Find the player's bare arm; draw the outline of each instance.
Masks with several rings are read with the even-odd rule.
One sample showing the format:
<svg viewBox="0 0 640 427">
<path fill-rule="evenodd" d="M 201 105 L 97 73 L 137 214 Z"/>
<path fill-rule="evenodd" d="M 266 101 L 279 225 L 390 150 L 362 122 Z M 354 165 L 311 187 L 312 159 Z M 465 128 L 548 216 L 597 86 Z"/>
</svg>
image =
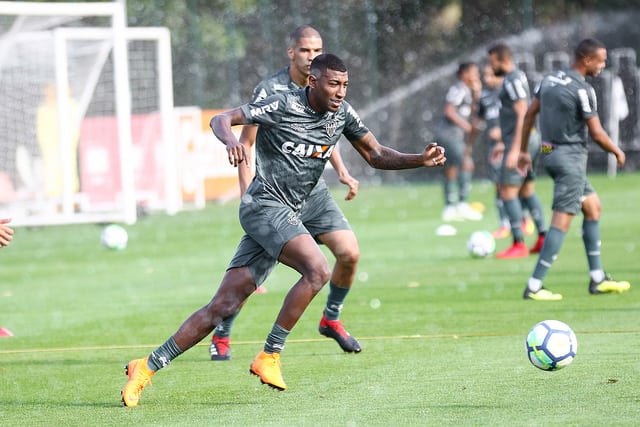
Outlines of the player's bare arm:
<svg viewBox="0 0 640 427">
<path fill-rule="evenodd" d="M 504 154 L 508 156 L 506 157 L 505 166 L 510 169 L 516 169 L 518 165 L 519 157 L 521 150 L 522 132 L 522 128 L 527 109 L 527 101 L 521 99 L 513 103 L 513 109 L 516 114 L 516 120 L 513 138 L 509 152 Z"/>
<path fill-rule="evenodd" d="M 471 123 L 462 117 L 457 113 L 456 106 L 450 103 L 446 103 L 444 107 L 444 114 L 446 118 L 459 127 L 465 131 L 463 132 L 469 133 L 473 131 L 473 127 Z"/>
<path fill-rule="evenodd" d="M 412 154 L 402 153 L 380 144 L 372 133 L 368 132 L 361 139 L 351 142 L 354 147 L 367 162 L 371 166 L 378 169 L 395 170 L 423 167 L 432 167 L 442 165 L 446 162 L 444 148 L 435 143 L 430 143 L 421 154 Z"/>
<path fill-rule="evenodd" d="M 250 155 L 252 148 L 255 143 L 258 126 L 256 125 L 246 125 L 242 127 L 239 141 L 244 147 L 246 155 L 245 163 L 245 167 L 238 167 L 238 174 L 241 196 L 245 192 L 252 180 L 255 174 L 255 172 L 252 166 Z"/>
<path fill-rule="evenodd" d="M 598 115 L 586 120 L 586 122 L 590 136 L 603 150 L 616 156 L 618 166 L 624 166 L 626 159 L 625 153 L 617 146 L 612 141 L 602 126 Z"/>
<path fill-rule="evenodd" d="M 540 109 L 540 104 L 539 99 L 533 97 L 533 99 L 527 110 L 524 117 L 520 142 L 520 154 L 518 160 L 518 170 L 525 171 L 532 167 L 532 161 L 528 151 L 529 138 L 535 121 Z"/>
<path fill-rule="evenodd" d="M 248 157 L 244 145 L 240 143 L 233 133 L 231 127 L 235 125 L 243 125 L 249 123 L 240 108 L 236 108 L 214 116 L 210 122 L 210 126 L 214 134 L 226 147 L 228 155 L 229 163 L 236 167 L 243 161 L 247 161 Z"/>
<path fill-rule="evenodd" d="M 333 151 L 329 160 L 337 174 L 340 182 L 345 185 L 350 189 L 344 199 L 348 201 L 356 197 L 359 189 L 359 181 L 353 177 L 352 177 L 344 164 L 340 152 L 337 146 Z"/>
</svg>

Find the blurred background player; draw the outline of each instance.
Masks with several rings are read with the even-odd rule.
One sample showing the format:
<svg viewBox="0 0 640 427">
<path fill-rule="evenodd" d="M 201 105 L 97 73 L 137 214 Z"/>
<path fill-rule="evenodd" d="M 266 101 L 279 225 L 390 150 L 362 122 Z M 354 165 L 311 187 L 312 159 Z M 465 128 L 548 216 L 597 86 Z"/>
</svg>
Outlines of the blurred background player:
<svg viewBox="0 0 640 427">
<path fill-rule="evenodd" d="M 446 222 L 470 220 L 477 221 L 482 219 L 482 214 L 472 209 L 468 203 L 473 167 L 473 163 L 471 159 L 471 143 L 477 132 L 471 120 L 472 113 L 476 111 L 481 89 L 481 84 L 478 66 L 471 62 L 464 62 L 459 65 L 456 75 L 458 80 L 447 90 L 443 112 L 444 116 L 438 125 L 435 132 L 436 140 L 445 148 L 447 155 L 447 162 L 444 168 L 444 181 L 443 185 L 445 204 L 441 219 Z"/>
<path fill-rule="evenodd" d="M 513 245 L 504 251 L 497 254 L 497 258 L 505 259 L 526 257 L 531 252 L 536 253 L 540 251 L 546 232 L 542 205 L 535 191 L 534 174 L 533 170 L 528 170 L 524 177 L 517 168 L 520 149 L 522 126 L 530 98 L 528 82 L 524 73 L 517 69 L 513 61 L 511 49 L 503 43 L 499 43 L 489 48 L 489 62 L 495 74 L 504 78 L 499 94 L 500 104 L 500 113 L 499 118 L 502 139 L 504 144 L 504 152 L 498 176 L 498 191 L 504 207 L 505 212 L 509 220 L 513 241 Z M 527 206 L 538 230 L 538 237 L 535 244 L 530 250 L 526 247 L 522 228 L 523 216 L 522 204 Z M 531 137 L 537 139 L 530 141 L 531 150 L 539 151 L 539 139 L 536 134 Z"/>
<path fill-rule="evenodd" d="M 484 134 L 484 139 L 487 143 L 488 157 L 487 155 L 488 165 L 487 171 L 489 179 L 496 184 L 496 191 L 495 204 L 498 217 L 498 227 L 492 234 L 495 239 L 505 238 L 511 236 L 511 229 L 508 216 L 504 210 L 504 206 L 500 197 L 498 187 L 498 175 L 504 152 L 504 144 L 502 141 L 499 120 L 500 101 L 499 96 L 501 86 L 503 82 L 503 76 L 496 76 L 491 66 L 488 64 L 483 67 L 483 87 L 478 105 L 478 115 L 480 119 L 484 120 L 485 125 Z M 525 235 L 530 235 L 534 232 L 535 226 L 529 215 L 525 213 L 522 228 Z"/>
<path fill-rule="evenodd" d="M 301 211 L 301 220 L 312 236 L 328 247 L 335 256 L 336 260 L 329 286 L 329 293 L 326 306 L 319 326 L 319 333 L 336 340 L 342 349 L 347 352 L 361 352 L 361 347 L 358 341 L 347 332 L 339 318 L 345 300 L 354 280 L 360 253 L 357 240 L 342 212 L 331 196 L 324 179 L 320 178 Z M 303 88 L 308 85 L 311 61 L 323 51 L 323 41 L 318 31 L 311 26 L 305 25 L 297 28 L 290 33 L 287 54 L 290 61 L 289 65 L 263 80 L 254 88 L 253 103 L 274 94 Z M 234 322 L 240 310 L 217 325 L 211 340 L 210 355 L 212 361 L 230 360 L 231 356 L 230 345 L 230 336 Z M 342 160 L 338 149 L 334 149 L 329 159 L 341 182 L 350 188 L 345 200 L 351 200 L 357 195 L 359 182 L 350 175 Z M 255 143 L 258 125 L 245 125 L 238 140 L 244 145 L 246 152 L 250 153 Z M 245 192 L 255 175 L 255 169 L 248 163 L 243 167 L 238 167 L 241 195 Z M 262 272 L 254 275 L 254 281 L 258 291 L 264 291 L 262 283 L 273 266 L 269 265 L 276 260 L 270 259 L 264 261 L 270 267 Z"/>
<path fill-rule="evenodd" d="M 37 137 L 43 168 L 43 186 L 47 197 L 55 200 L 61 197 L 63 192 L 63 164 L 61 153 L 61 146 L 59 126 L 60 120 L 57 102 L 57 93 L 55 84 L 51 83 L 45 87 L 45 96 L 37 110 Z M 78 148 L 80 132 L 78 121 L 79 114 L 79 106 L 69 90 L 68 96 L 69 129 L 71 129 L 70 140 L 68 147 L 70 151 L 63 153 L 70 158 L 68 164 L 71 169 L 71 186 L 73 193 L 79 192 L 78 161 Z"/>
<path fill-rule="evenodd" d="M 599 222 L 601 211 L 600 199 L 587 179 L 587 133 L 605 151 L 615 155 L 618 165 L 623 166 L 625 162 L 625 153 L 613 143 L 603 128 L 598 115 L 596 94 L 592 86 L 585 80 L 585 76 L 597 76 L 606 67 L 607 51 L 605 45 L 594 39 L 584 39 L 577 45 L 572 67 L 549 74 L 544 77 L 526 114 L 521 141 L 523 155 L 519 163 L 521 167 L 530 167 L 531 161 L 527 153 L 530 133 L 536 118 L 540 112 L 539 122 L 542 139 L 543 165 L 554 181 L 551 226 L 543 245 L 532 275 L 529 279 L 523 295 L 524 299 L 541 300 L 561 300 L 562 296 L 543 287 L 542 282 L 551 265 L 557 257 L 574 216 L 582 210 L 584 217 L 582 227 L 582 236 L 590 272 L 589 293 L 596 294 L 627 291 L 631 285 L 626 281 L 616 281 L 604 272 L 601 260 L 601 240 Z"/>
<path fill-rule="evenodd" d="M 494 238 L 502 238 L 510 235 L 510 230 L 509 221 L 500 198 L 497 186 L 498 173 L 504 150 L 504 145 L 502 142 L 499 120 L 499 112 L 500 106 L 499 95 L 499 91 L 503 81 L 503 76 L 496 76 L 490 65 L 483 66 L 483 86 L 478 105 L 478 116 L 485 122 L 484 139 L 488 144 L 487 150 L 488 154 L 488 176 L 490 180 L 496 184 L 496 194 L 495 203 L 499 221 L 499 227 L 493 234 Z"/>
<path fill-rule="evenodd" d="M 0 248 L 8 246 L 11 242 L 13 238 L 14 230 L 6 224 L 10 223 L 12 219 L 6 218 L 0 220 Z M 0 337 L 12 336 L 13 334 L 7 329 L 3 327 L 0 327 Z"/>
</svg>

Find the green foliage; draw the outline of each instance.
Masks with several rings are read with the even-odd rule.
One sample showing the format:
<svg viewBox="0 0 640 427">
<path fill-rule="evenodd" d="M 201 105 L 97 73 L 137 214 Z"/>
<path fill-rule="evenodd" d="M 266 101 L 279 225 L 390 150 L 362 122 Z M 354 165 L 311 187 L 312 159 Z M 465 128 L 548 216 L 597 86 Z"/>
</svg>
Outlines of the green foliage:
<svg viewBox="0 0 640 427">
<path fill-rule="evenodd" d="M 210 363 L 206 341 L 196 346 L 154 377 L 153 386 L 145 389 L 139 408 L 120 408 L 119 391 L 126 381 L 121 368 L 129 359 L 146 355 L 173 333 L 184 319 L 211 298 L 241 235 L 236 201 L 223 205 L 211 204 L 204 211 L 180 213 L 174 216 L 152 215 L 127 228 L 130 238 L 126 251 L 109 251 L 99 246 L 100 226 L 88 225 L 17 229 L 13 245 L 0 251 L 0 325 L 14 331 L 15 337 L 0 339 L 0 417 L 3 425 L 241 425 L 635 425 L 640 415 L 637 396 L 640 345 L 637 315 L 640 305 L 638 260 L 640 225 L 636 219 L 640 202 L 634 197 L 639 175 L 601 176 L 591 178 L 603 202 L 602 234 L 603 264 L 614 276 L 632 282 L 632 291 L 621 295 L 590 296 L 587 292 L 588 274 L 580 233 L 581 217 L 576 218 L 560 255 L 544 284 L 565 296 L 564 301 L 543 303 L 521 300 L 522 290 L 536 258 L 517 260 L 471 259 L 464 246 L 470 232 L 497 224 L 492 201 L 494 191 L 489 184 L 476 182 L 471 196 L 488 207 L 483 222 L 457 224 L 458 236 L 436 237 L 442 205 L 439 186 L 363 186 L 354 202 L 343 202 L 344 188 L 337 188 L 335 194 L 358 236 L 362 254 L 356 282 L 341 317 L 363 346 L 361 355 L 344 355 L 335 343 L 317 334 L 317 324 L 326 296 L 324 290 L 314 301 L 292 333 L 283 354 L 283 372 L 290 389 L 278 394 L 247 373 L 250 361 L 261 348 L 282 301 L 297 274 L 279 265 L 267 282 L 268 293 L 252 296 L 237 321 L 233 336 L 233 361 Z M 523 344 L 530 326 L 547 318 L 563 320 L 575 330 L 579 343 L 577 358 L 569 367 L 554 373 L 543 372 L 528 364 Z M 546 207 L 550 200 L 550 180 L 540 179 L 537 186 Z M 498 251 L 510 243 L 500 239 Z"/>
</svg>

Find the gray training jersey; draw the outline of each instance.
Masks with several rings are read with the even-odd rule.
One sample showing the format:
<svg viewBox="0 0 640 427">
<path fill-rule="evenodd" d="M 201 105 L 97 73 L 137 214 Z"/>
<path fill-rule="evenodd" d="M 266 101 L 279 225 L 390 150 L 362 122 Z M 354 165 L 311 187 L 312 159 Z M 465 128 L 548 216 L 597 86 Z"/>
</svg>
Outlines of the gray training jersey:
<svg viewBox="0 0 640 427">
<path fill-rule="evenodd" d="M 528 106 L 530 99 L 530 95 L 528 82 L 524 73 L 519 70 L 514 70 L 505 75 L 499 96 L 501 106 L 500 109 L 500 123 L 502 139 L 507 149 L 512 145 L 517 121 L 517 115 L 513 107 L 516 102 L 524 100 Z"/>
<path fill-rule="evenodd" d="M 251 196 L 264 196 L 256 193 L 263 187 L 269 196 L 295 210 L 299 210 L 311 191 L 322 175 L 325 165 L 342 134 L 351 141 L 361 139 L 368 131 L 353 108 L 344 100 L 337 112 L 317 113 L 309 106 L 307 92 L 308 88 L 276 94 L 254 103 L 241 106 L 244 115 L 251 123 L 259 125 L 256 140 L 256 158 L 261 160 L 256 166 L 256 178 L 246 191 Z M 256 180 L 262 184 L 256 186 Z"/>
<path fill-rule="evenodd" d="M 254 89 L 252 102 L 257 102 L 264 99 L 269 96 L 279 93 L 301 89 L 301 87 L 291 79 L 289 72 L 289 66 L 283 68 L 261 81 Z M 328 191 L 326 183 L 322 177 L 318 181 L 315 191 Z M 260 159 L 256 155 L 256 168 L 260 161 Z"/>
<path fill-rule="evenodd" d="M 499 126 L 500 101 L 499 98 L 499 89 L 487 88 L 483 88 L 478 104 L 478 114 L 486 123 L 487 130 Z"/>
<path fill-rule="evenodd" d="M 291 80 L 289 73 L 289 67 L 285 67 L 261 81 L 254 89 L 252 102 L 256 102 L 277 93 L 300 89 L 300 86 Z"/>
<path fill-rule="evenodd" d="M 473 98 L 471 90 L 465 83 L 458 79 L 456 83 L 449 88 L 446 94 L 445 103 L 453 105 L 456 109 L 457 114 L 466 120 L 469 120 L 473 109 Z M 464 130 L 452 122 L 446 117 L 444 117 L 440 123 L 441 131 L 446 133 L 455 139 L 462 141 L 464 138 Z"/>
<path fill-rule="evenodd" d="M 597 104 L 595 91 L 580 73 L 572 69 L 555 71 L 545 76 L 534 94 L 540 100 L 540 114 L 539 127 L 543 141 L 551 142 L 557 144 L 586 144 L 587 138 L 587 129 L 585 121 L 597 115 Z"/>
</svg>

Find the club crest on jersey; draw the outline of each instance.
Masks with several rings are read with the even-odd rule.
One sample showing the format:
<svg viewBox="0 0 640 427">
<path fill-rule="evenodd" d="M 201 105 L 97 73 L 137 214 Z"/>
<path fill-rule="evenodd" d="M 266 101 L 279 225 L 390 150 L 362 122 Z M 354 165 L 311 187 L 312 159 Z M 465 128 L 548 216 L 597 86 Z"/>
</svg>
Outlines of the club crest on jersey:
<svg viewBox="0 0 640 427">
<path fill-rule="evenodd" d="M 329 137 L 333 137 L 335 134 L 337 127 L 337 122 L 334 120 L 330 120 L 325 123 L 325 128 L 326 132 Z"/>
<path fill-rule="evenodd" d="M 282 144 L 281 149 L 283 153 L 293 155 L 299 157 L 313 158 L 326 159 L 330 157 L 335 145 L 323 145 L 299 143 L 288 141 Z"/>
</svg>

